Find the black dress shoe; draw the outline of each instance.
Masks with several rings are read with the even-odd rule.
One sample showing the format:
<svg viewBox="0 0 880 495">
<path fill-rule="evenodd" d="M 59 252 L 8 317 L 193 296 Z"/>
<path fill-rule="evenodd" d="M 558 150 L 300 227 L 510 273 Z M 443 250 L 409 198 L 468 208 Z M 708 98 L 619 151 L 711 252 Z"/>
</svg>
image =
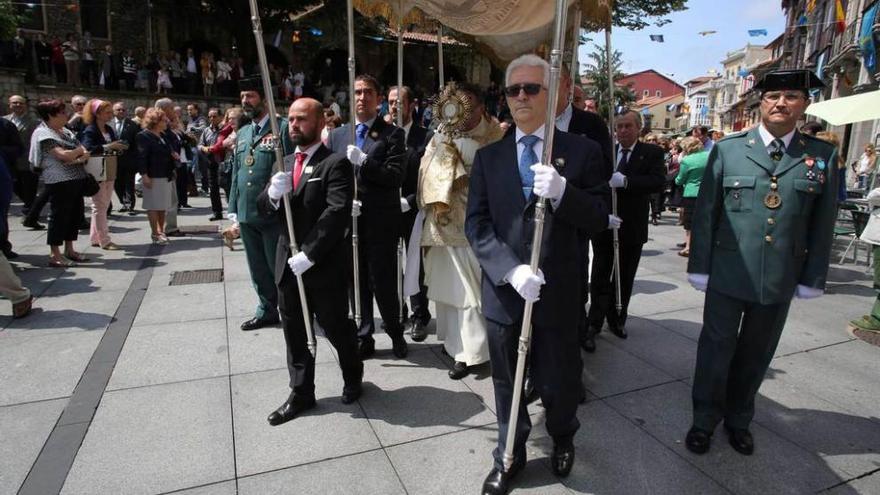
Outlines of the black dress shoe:
<svg viewBox="0 0 880 495">
<path fill-rule="evenodd" d="M 224 217 L 221 215 L 223 214 L 215 214 L 210 217 L 209 216 L 209 221 L 219 221 L 224 220 Z"/>
<path fill-rule="evenodd" d="M 559 477 L 567 477 L 572 469 L 575 457 L 574 445 L 570 443 L 564 446 L 555 445 L 551 458 L 552 471 Z"/>
<path fill-rule="evenodd" d="M 686 245 L 686 243 L 678 243 L 677 242 L 676 247 L 680 248 L 684 248 Z"/>
<path fill-rule="evenodd" d="M 19 254 L 15 252 L 10 249 L 10 250 L 3 251 L 4 256 L 8 259 L 14 259 L 19 257 Z"/>
<path fill-rule="evenodd" d="M 314 397 L 306 397 L 294 395 L 277 409 L 269 415 L 267 419 L 270 425 L 275 426 L 282 424 L 291 420 L 303 412 L 315 407 L 316 403 Z"/>
<path fill-rule="evenodd" d="M 373 337 L 368 337 L 360 340 L 359 345 L 359 354 L 362 359 L 366 359 L 372 356 L 375 352 L 375 343 Z"/>
<path fill-rule="evenodd" d="M 341 401 L 344 404 L 350 404 L 358 400 L 362 393 L 362 388 L 359 384 L 359 386 L 351 388 L 347 390 L 343 390 Z"/>
<path fill-rule="evenodd" d="M 510 488 L 510 484 L 523 468 L 523 464 L 514 464 L 508 472 L 502 472 L 497 468 L 493 468 L 484 480 L 482 488 L 482 495 L 506 495 Z"/>
<path fill-rule="evenodd" d="M 400 335 L 391 337 L 392 343 L 392 349 L 393 353 L 397 358 L 402 359 L 406 357 L 408 353 L 408 347 L 405 339 L 401 333 Z"/>
<path fill-rule="evenodd" d="M 709 432 L 696 427 L 697 426 L 692 426 L 688 432 L 685 441 L 687 449 L 692 452 L 698 454 L 704 454 L 710 449 L 712 434 Z"/>
<path fill-rule="evenodd" d="M 128 212 L 129 210 L 129 208 L 125 206 L 123 206 L 117 211 L 120 213 Z"/>
<path fill-rule="evenodd" d="M 26 227 L 32 230 L 43 230 L 46 228 L 45 225 L 43 225 L 36 221 L 30 222 L 26 220 L 22 222 L 22 226 Z"/>
<path fill-rule="evenodd" d="M 412 341 L 417 342 L 421 342 L 425 340 L 427 336 L 426 325 L 419 319 L 414 317 L 411 321 L 411 334 L 410 334 Z"/>
<path fill-rule="evenodd" d="M 627 339 L 628 335 L 626 331 L 624 326 L 609 326 L 610 332 L 616 336 L 621 339 Z"/>
<path fill-rule="evenodd" d="M 596 350 L 596 345 L 594 336 L 590 336 L 584 338 L 580 340 L 580 345 L 583 350 L 589 353 L 594 353 Z"/>
<path fill-rule="evenodd" d="M 242 323 L 240 328 L 244 331 L 249 331 L 277 324 L 279 321 L 276 317 L 275 319 L 269 318 L 259 318 L 255 317 Z"/>
<path fill-rule="evenodd" d="M 447 373 L 449 377 L 454 380 L 458 380 L 463 378 L 469 374 L 469 368 L 466 363 L 457 361 L 453 364 L 453 368 Z"/>
<path fill-rule="evenodd" d="M 166 237 L 184 237 L 187 235 L 178 229 L 170 232 L 165 232 Z"/>
<path fill-rule="evenodd" d="M 731 446 L 740 454 L 748 456 L 752 455 L 754 451 L 754 441 L 752 435 L 748 429 L 732 428 L 725 426 L 725 429 L 728 435 L 728 439 Z"/>
</svg>

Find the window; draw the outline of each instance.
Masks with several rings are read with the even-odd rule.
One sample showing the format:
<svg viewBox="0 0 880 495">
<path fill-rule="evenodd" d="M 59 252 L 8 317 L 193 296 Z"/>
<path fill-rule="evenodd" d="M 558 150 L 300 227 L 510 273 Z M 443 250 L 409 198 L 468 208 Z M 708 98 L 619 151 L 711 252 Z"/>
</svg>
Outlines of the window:
<svg viewBox="0 0 880 495">
<path fill-rule="evenodd" d="M 662 97 L 662 92 L 661 90 L 657 90 L 655 94 L 656 94 L 656 97 Z"/>
<path fill-rule="evenodd" d="M 21 28 L 26 30 L 41 31 L 45 31 L 45 20 L 42 0 L 32 1 L 33 2 L 22 3 L 16 2 L 12 4 L 16 14 L 22 17 Z"/>
<path fill-rule="evenodd" d="M 667 116 L 664 120 L 664 128 L 668 129 L 672 128 L 670 126 L 670 118 L 668 117 Z"/>
<path fill-rule="evenodd" d="M 647 98 L 649 95 L 649 90 L 645 89 L 644 91 L 643 89 L 643 98 Z"/>
<path fill-rule="evenodd" d="M 80 2 L 80 12 L 82 28 L 82 33 L 89 32 L 93 38 L 98 38 L 109 39 L 109 13 L 107 0 L 90 0 L 87 2 Z"/>
</svg>

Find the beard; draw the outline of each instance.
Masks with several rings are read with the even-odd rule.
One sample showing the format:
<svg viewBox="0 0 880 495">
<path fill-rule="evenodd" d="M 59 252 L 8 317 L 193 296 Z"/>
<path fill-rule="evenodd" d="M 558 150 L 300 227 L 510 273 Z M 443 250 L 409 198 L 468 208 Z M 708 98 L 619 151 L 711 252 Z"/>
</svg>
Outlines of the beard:
<svg viewBox="0 0 880 495">
<path fill-rule="evenodd" d="M 246 103 L 242 104 L 242 113 L 249 119 L 253 119 L 257 116 L 263 113 L 264 108 L 264 104 L 262 102 L 254 106 Z"/>
<path fill-rule="evenodd" d="M 302 147 L 303 146 L 307 146 L 313 144 L 317 139 L 317 132 L 310 134 L 301 131 L 299 134 L 290 134 L 291 141 L 294 145 Z"/>
</svg>

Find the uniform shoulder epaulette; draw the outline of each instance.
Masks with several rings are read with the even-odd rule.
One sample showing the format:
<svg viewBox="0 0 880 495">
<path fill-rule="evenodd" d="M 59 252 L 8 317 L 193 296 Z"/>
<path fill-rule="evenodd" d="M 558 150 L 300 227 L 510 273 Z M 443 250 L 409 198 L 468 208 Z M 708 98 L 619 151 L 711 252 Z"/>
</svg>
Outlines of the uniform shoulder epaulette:
<svg viewBox="0 0 880 495">
<path fill-rule="evenodd" d="M 727 140 L 732 139 L 743 137 L 747 135 L 749 131 L 740 131 L 738 132 L 726 135 L 721 139 L 717 142 L 722 142 Z"/>
</svg>

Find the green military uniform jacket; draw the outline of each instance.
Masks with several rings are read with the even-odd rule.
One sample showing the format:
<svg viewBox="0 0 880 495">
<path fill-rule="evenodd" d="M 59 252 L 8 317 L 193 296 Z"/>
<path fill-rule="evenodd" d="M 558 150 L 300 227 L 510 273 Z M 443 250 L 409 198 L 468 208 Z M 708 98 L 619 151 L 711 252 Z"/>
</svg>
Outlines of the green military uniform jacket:
<svg viewBox="0 0 880 495">
<path fill-rule="evenodd" d="M 267 145 L 265 139 L 272 135 L 270 122 L 266 119 L 266 125 L 260 131 L 258 135 L 254 135 L 254 126 L 253 122 L 239 129 L 237 133 L 235 152 L 232 166 L 231 185 L 228 203 L 228 213 L 236 213 L 239 223 L 278 223 L 274 218 L 270 219 L 259 214 L 257 206 L 257 198 L 266 186 L 275 172 L 273 168 L 276 155 L 273 147 Z M 283 119 L 279 119 L 279 128 L 282 136 L 287 135 L 286 124 Z M 247 165 L 250 161 L 249 156 L 253 156 L 253 164 Z"/>
<path fill-rule="evenodd" d="M 837 211 L 837 151 L 831 144 L 796 132 L 779 162 L 771 160 L 757 127 L 747 132 L 730 136 L 718 142 L 712 149 L 700 188 L 693 220 L 688 273 L 709 274 L 708 288 L 735 298 L 767 305 L 789 302 L 798 284 L 824 290 Z M 781 205 L 774 209 L 765 204 L 774 176 Z"/>
</svg>

